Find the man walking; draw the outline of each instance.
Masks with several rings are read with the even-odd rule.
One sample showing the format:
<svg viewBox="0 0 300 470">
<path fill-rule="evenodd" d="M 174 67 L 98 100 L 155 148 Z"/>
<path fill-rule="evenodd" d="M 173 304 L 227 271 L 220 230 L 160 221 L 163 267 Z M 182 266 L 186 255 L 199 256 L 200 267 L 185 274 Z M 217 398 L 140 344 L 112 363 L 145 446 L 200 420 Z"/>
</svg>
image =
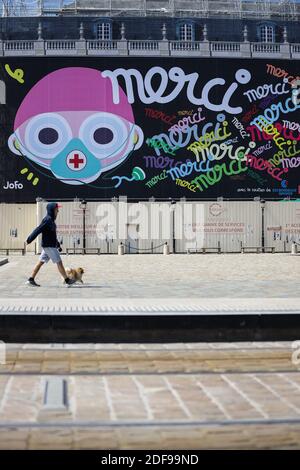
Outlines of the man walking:
<svg viewBox="0 0 300 470">
<path fill-rule="evenodd" d="M 57 239 L 55 220 L 58 214 L 60 206 L 56 202 L 47 203 L 47 214 L 43 219 L 41 223 L 27 238 L 26 243 L 29 244 L 40 234 L 42 234 L 42 252 L 40 256 L 39 261 L 35 267 L 31 275 L 25 283 L 31 286 L 39 287 L 40 285 L 35 282 L 35 278 L 42 266 L 50 260 L 57 265 L 58 270 L 62 276 L 66 285 L 70 285 L 76 282 L 72 279 L 68 278 L 59 253 L 61 250 L 60 245 Z"/>
</svg>

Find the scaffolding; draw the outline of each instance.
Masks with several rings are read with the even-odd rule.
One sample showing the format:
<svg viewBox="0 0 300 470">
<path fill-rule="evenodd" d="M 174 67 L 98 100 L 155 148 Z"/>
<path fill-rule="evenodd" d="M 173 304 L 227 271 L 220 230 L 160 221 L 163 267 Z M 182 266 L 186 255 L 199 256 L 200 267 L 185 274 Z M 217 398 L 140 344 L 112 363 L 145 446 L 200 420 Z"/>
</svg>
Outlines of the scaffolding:
<svg viewBox="0 0 300 470">
<path fill-rule="evenodd" d="M 8 17 L 13 16 L 49 16 L 76 15 L 89 16 L 98 15 L 113 16 L 117 15 L 128 16 L 164 16 L 213 17 L 240 18 L 267 18 L 278 17 L 287 20 L 298 20 L 300 16 L 300 0 L 0 0 L 0 3 L 2 16 Z"/>
<path fill-rule="evenodd" d="M 41 0 L 0 0 L 1 16 L 6 17 L 17 17 L 32 16 L 36 16 L 42 14 L 42 9 Z"/>
</svg>

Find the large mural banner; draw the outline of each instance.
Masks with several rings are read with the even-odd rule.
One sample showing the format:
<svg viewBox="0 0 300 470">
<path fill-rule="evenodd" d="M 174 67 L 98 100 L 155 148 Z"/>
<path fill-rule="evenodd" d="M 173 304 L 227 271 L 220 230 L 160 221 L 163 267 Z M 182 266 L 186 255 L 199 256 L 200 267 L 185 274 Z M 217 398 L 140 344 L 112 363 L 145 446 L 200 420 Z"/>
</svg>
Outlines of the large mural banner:
<svg viewBox="0 0 300 470">
<path fill-rule="evenodd" d="M 77 198 L 110 199 L 121 195 L 137 200 L 152 198 L 164 199 L 185 197 L 189 199 L 209 199 L 219 197 L 238 199 L 259 197 L 273 199 L 298 198 L 300 193 L 300 111 L 300 82 L 298 61 L 237 59 L 187 58 L 179 59 L 141 58 L 1 58 L 0 70 L 0 202 L 33 202 L 38 197 L 53 199 Z"/>
</svg>

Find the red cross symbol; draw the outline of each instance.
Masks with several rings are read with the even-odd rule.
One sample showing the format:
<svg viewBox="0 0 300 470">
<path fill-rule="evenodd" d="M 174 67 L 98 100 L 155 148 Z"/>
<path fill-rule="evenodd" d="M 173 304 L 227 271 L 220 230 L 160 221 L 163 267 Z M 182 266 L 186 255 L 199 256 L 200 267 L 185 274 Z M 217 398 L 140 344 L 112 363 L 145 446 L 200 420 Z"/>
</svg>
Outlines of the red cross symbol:
<svg viewBox="0 0 300 470">
<path fill-rule="evenodd" d="M 82 151 L 73 151 L 68 154 L 67 159 L 67 166 L 71 169 L 75 171 L 81 170 L 85 167 L 86 163 L 86 158 Z"/>
<path fill-rule="evenodd" d="M 69 163 L 74 165 L 74 169 L 76 169 L 80 167 L 78 166 L 82 163 L 84 163 L 84 160 L 82 159 L 80 159 L 79 154 L 74 154 L 74 155 L 73 159 L 69 159 Z"/>
</svg>

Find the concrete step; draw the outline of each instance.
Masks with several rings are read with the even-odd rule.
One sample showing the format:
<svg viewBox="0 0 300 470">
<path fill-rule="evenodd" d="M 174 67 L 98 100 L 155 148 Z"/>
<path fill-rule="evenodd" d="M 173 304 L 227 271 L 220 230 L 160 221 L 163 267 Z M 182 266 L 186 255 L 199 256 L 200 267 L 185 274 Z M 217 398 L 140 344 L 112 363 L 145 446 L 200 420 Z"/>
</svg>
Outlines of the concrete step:
<svg viewBox="0 0 300 470">
<path fill-rule="evenodd" d="M 300 299 L 258 299 L 251 299 L 161 299 L 94 299 L 90 300 L 74 299 L 0 299 L 0 320 L 1 340 L 8 342 L 159 342 L 222 341 L 286 341 L 298 339 L 300 334 Z"/>
</svg>

